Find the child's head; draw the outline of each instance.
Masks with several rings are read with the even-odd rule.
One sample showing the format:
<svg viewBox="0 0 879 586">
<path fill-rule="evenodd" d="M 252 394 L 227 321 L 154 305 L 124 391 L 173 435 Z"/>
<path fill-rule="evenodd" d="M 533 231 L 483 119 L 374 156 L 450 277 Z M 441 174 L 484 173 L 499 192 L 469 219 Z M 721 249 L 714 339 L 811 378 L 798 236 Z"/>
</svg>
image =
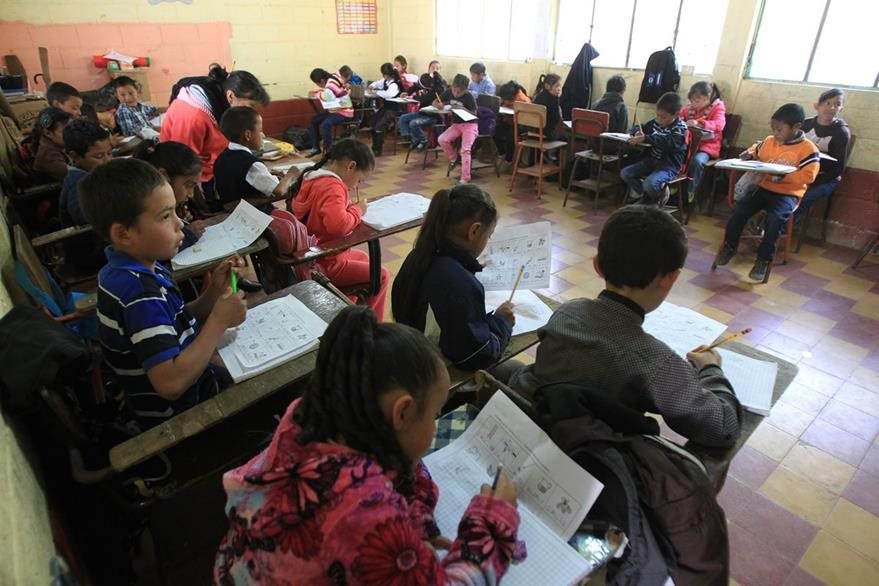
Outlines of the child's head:
<svg viewBox="0 0 879 586">
<path fill-rule="evenodd" d="M 74 165 L 88 172 L 112 159 L 112 149 L 109 132 L 99 125 L 89 120 L 74 118 L 67 123 L 62 132 L 64 147 Z"/>
<path fill-rule="evenodd" d="M 539 78 L 537 86 L 535 90 L 535 95 L 545 90 L 549 94 L 557 97 L 561 95 L 562 89 L 562 84 L 561 77 L 557 74 L 551 73 L 549 74 L 542 74 Z"/>
<path fill-rule="evenodd" d="M 708 106 L 721 97 L 720 91 L 713 82 L 703 81 L 699 81 L 692 85 L 687 96 L 691 105 L 698 110 Z"/>
<path fill-rule="evenodd" d="M 347 82 L 351 79 L 353 75 L 353 71 L 350 66 L 344 65 L 339 68 L 339 75 L 343 82 Z"/>
<path fill-rule="evenodd" d="M 626 87 L 626 82 L 622 75 L 614 75 L 607 80 L 606 87 L 606 92 L 613 92 L 621 94 L 625 93 Z"/>
<path fill-rule="evenodd" d="M 597 256 L 593 260 L 594 268 L 605 280 L 608 287 L 623 293 L 636 294 L 645 311 L 650 312 L 662 303 L 676 280 L 685 262 L 688 250 L 686 234 L 680 224 L 668 214 L 654 206 L 630 205 L 617 210 L 609 217 L 602 230 L 599 240 Z"/>
<path fill-rule="evenodd" d="M 677 117 L 683 105 L 681 97 L 676 92 L 666 92 L 658 100 L 656 106 L 656 122 L 661 126 L 666 126 L 672 123 Z"/>
<path fill-rule="evenodd" d="M 322 337 L 311 382 L 293 416 L 302 429 L 298 439 L 300 445 L 312 442 L 340 442 L 353 449 L 374 455 L 382 465 L 406 478 L 411 478 L 413 465 L 424 455 L 436 433 L 435 421 L 448 397 L 449 377 L 441 357 L 424 335 L 409 326 L 391 323 L 379 323 L 371 309 L 359 305 L 344 308 L 332 321 Z"/>
<path fill-rule="evenodd" d="M 353 138 L 346 138 L 336 142 L 317 164 L 307 170 L 312 171 L 323 168 L 333 172 L 341 178 L 348 188 L 353 189 L 357 188 L 360 182 L 371 174 L 375 166 L 375 158 L 369 146 Z M 290 192 L 294 198 L 299 191 L 302 181 L 309 172 L 303 172 L 295 181 L 290 188 Z"/>
<path fill-rule="evenodd" d="M 158 260 L 167 260 L 175 255 L 183 239 L 182 222 L 175 212 L 177 206 L 172 189 L 162 175 L 150 164 L 134 158 L 115 159 L 97 168 L 80 182 L 80 203 L 85 216 L 98 234 L 112 243 L 115 250 L 126 253 L 147 266 L 151 266 Z"/>
<path fill-rule="evenodd" d="M 805 119 L 804 109 L 799 104 L 791 103 L 787 103 L 778 108 L 773 114 L 771 118 L 770 125 L 773 137 L 779 142 L 783 143 L 788 141 L 795 137 Z"/>
<path fill-rule="evenodd" d="M 432 76 L 435 73 L 439 73 L 441 69 L 441 63 L 437 60 L 431 60 L 428 66 L 427 73 Z"/>
<path fill-rule="evenodd" d="M 262 119 L 258 112 L 250 107 L 243 106 L 241 107 L 230 107 L 222 116 L 220 122 L 220 129 L 229 141 L 237 143 L 252 149 L 260 149 L 263 142 Z"/>
<path fill-rule="evenodd" d="M 469 85 L 469 81 L 467 77 L 461 74 L 456 74 L 452 81 L 451 87 L 451 91 L 454 97 L 459 98 L 466 92 L 468 91 Z"/>
<path fill-rule="evenodd" d="M 325 70 L 320 68 L 316 68 L 311 71 L 310 76 L 311 81 L 321 88 L 325 87 L 330 77 L 330 73 Z"/>
<path fill-rule="evenodd" d="M 34 144 L 38 145 L 41 139 L 47 140 L 62 148 L 64 147 L 63 130 L 71 118 L 70 114 L 64 111 L 54 107 L 47 107 L 40 111 L 35 124 L 32 135 Z"/>
<path fill-rule="evenodd" d="M 822 93 L 814 106 L 817 112 L 818 122 L 825 125 L 832 123 L 838 117 L 844 106 L 845 94 L 840 88 L 832 88 Z"/>
<path fill-rule="evenodd" d="M 225 96 L 230 106 L 249 106 L 254 108 L 269 105 L 270 97 L 258 79 L 248 71 L 233 71 L 229 73 L 221 66 L 215 63 L 210 66 L 208 75 L 211 79 L 222 84 Z"/>
<path fill-rule="evenodd" d="M 480 62 L 474 62 L 469 69 L 470 74 L 470 78 L 473 82 L 478 83 L 482 81 L 485 76 L 486 72 L 486 68 L 484 64 Z"/>
<path fill-rule="evenodd" d="M 81 116 L 81 110 L 83 103 L 82 97 L 76 88 L 64 82 L 53 82 L 47 89 L 47 93 L 46 98 L 49 105 L 64 111 L 71 115 L 71 117 L 77 118 Z"/>
<path fill-rule="evenodd" d="M 130 77 L 126 76 L 119 76 L 113 80 L 112 84 L 114 88 L 117 99 L 120 103 L 131 107 L 136 106 L 139 100 L 139 94 L 140 88 L 138 83 Z"/>
<path fill-rule="evenodd" d="M 385 81 L 393 81 L 399 84 L 401 80 L 400 74 L 391 63 L 385 63 L 380 66 L 380 71 Z"/>
<path fill-rule="evenodd" d="M 188 146 L 179 142 L 171 141 L 156 143 L 144 141 L 135 153 L 134 157 L 149 163 L 154 166 L 171 186 L 177 205 L 181 205 L 192 197 L 194 189 L 198 186 L 202 169 L 202 163 L 197 154 Z"/>
<path fill-rule="evenodd" d="M 397 55 L 394 59 L 393 65 L 396 70 L 401 74 L 406 73 L 407 71 L 408 63 L 406 59 L 403 55 Z"/>
</svg>

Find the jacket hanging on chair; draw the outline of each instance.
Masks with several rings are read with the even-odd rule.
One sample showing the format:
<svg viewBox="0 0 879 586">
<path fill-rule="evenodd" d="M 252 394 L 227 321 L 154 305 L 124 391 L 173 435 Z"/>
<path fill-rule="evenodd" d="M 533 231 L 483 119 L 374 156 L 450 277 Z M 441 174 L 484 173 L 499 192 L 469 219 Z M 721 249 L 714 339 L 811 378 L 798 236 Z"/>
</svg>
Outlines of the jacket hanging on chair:
<svg viewBox="0 0 879 586">
<path fill-rule="evenodd" d="M 599 56 L 598 51 L 588 43 L 585 43 L 571 66 L 570 72 L 564 83 L 561 98 L 561 106 L 564 119 L 570 121 L 572 108 L 589 108 L 591 103 L 591 89 L 593 75 L 591 61 Z"/>
</svg>

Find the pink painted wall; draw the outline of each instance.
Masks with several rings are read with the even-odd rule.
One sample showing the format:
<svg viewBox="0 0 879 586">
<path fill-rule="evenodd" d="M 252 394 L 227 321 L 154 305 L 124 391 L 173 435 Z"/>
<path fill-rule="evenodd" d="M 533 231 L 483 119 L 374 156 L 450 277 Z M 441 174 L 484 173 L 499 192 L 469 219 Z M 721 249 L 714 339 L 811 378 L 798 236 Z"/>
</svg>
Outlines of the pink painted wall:
<svg viewBox="0 0 879 586">
<path fill-rule="evenodd" d="M 0 20 L 0 49 L 3 55 L 14 54 L 19 56 L 29 76 L 32 89 L 45 92 L 45 86 L 41 83 L 35 88 L 32 83 L 33 75 L 41 71 L 37 48 L 43 46 L 49 50 L 49 65 L 53 81 L 66 81 L 81 90 L 96 89 L 109 81 L 109 73 L 92 65 L 92 56 L 114 50 L 130 55 L 151 57 L 152 63 L 148 77 L 153 102 L 162 105 L 167 104 L 171 86 L 180 78 L 189 75 L 204 75 L 212 61 L 231 66 L 230 40 L 232 33 L 231 24 L 227 22 L 193 23 L 113 23 L 41 25 Z"/>
</svg>

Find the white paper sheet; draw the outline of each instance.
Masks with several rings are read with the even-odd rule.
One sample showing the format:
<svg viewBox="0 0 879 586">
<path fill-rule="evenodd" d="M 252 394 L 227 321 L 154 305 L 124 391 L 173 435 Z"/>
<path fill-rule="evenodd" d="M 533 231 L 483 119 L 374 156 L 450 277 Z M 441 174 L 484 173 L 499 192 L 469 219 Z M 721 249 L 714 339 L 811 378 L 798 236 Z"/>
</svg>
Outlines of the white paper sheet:
<svg viewBox="0 0 879 586">
<path fill-rule="evenodd" d="M 427 106 L 420 109 L 421 112 L 434 113 L 438 113 L 447 112 L 451 110 L 451 105 L 444 105 L 442 110 L 438 109 L 431 105 L 432 106 Z"/>
<path fill-rule="evenodd" d="M 518 289 L 512 299 L 515 306 L 514 312 L 516 320 L 512 333 L 516 335 L 534 331 L 546 325 L 553 312 L 537 295 L 530 290 Z M 500 305 L 508 300 L 511 291 L 487 291 L 485 297 L 486 311 L 493 311 Z"/>
<path fill-rule="evenodd" d="M 711 343 L 727 329 L 726 325 L 705 316 L 691 309 L 678 306 L 665 301 L 659 308 L 647 314 L 643 327 L 644 331 L 652 335 L 669 346 L 680 356 L 684 358 L 688 352 L 701 345 L 706 345 Z"/>
<path fill-rule="evenodd" d="M 313 349 L 328 325 L 291 294 L 262 304 L 248 310 L 245 322 L 236 328 L 228 329 L 217 349 L 230 374 L 236 383 L 257 375 Z"/>
<path fill-rule="evenodd" d="M 303 171 L 315 165 L 317 162 L 310 160 L 304 161 L 299 161 L 277 165 L 271 165 L 269 170 L 284 173 L 288 172 L 290 169 L 295 167 L 301 171 Z"/>
<path fill-rule="evenodd" d="M 130 64 L 134 63 L 137 57 L 129 56 L 116 51 L 109 51 L 103 55 L 104 58 L 110 60 L 117 61 L 121 63 Z"/>
<path fill-rule="evenodd" d="M 768 416 L 772 405 L 772 397 L 778 369 L 778 363 L 758 360 L 723 348 L 718 346 L 717 351 L 721 355 L 723 371 L 732 385 L 737 397 L 744 408 L 759 415 Z"/>
<path fill-rule="evenodd" d="M 626 142 L 632 137 L 627 133 L 605 132 L 606 133 L 601 133 L 601 137 L 619 141 Z"/>
<path fill-rule="evenodd" d="M 510 116 L 514 115 L 514 109 L 509 107 L 503 106 L 501 106 L 498 111 L 499 114 L 506 115 L 510 115 Z"/>
<path fill-rule="evenodd" d="M 453 114 L 465 122 L 471 121 L 477 119 L 477 116 L 471 113 L 466 110 L 459 108 L 452 109 Z"/>
<path fill-rule="evenodd" d="M 479 260 L 485 268 L 476 275 L 487 291 L 498 290 L 512 291 L 521 266 L 525 268 L 517 289 L 540 289 L 549 287 L 551 268 L 551 222 L 543 221 L 530 224 L 501 228 L 494 233 Z"/>
<path fill-rule="evenodd" d="M 253 243 L 271 223 L 272 217 L 260 211 L 248 202 L 242 200 L 231 214 L 223 221 L 215 225 L 207 227 L 203 235 L 194 245 L 179 252 L 172 260 L 173 269 L 192 266 L 229 256 Z"/>
<path fill-rule="evenodd" d="M 590 569 L 588 562 L 566 543 L 574 533 L 604 486 L 563 453 L 538 426 L 534 423 L 503 393 L 496 393 L 466 431 L 448 446 L 426 456 L 424 461 L 438 486 L 440 494 L 435 517 L 443 535 L 453 539 L 457 534 L 457 526 L 471 498 L 479 492 L 480 484 L 491 483 L 498 465 L 516 482 L 519 490 L 518 507 L 520 514 L 519 538 L 526 542 L 528 557 L 523 563 L 511 566 L 503 580 L 504 585 L 571 584 L 583 578 Z"/>
<path fill-rule="evenodd" d="M 734 169 L 738 170 L 763 172 L 771 174 L 784 175 L 789 174 L 797 169 L 793 166 L 771 163 L 753 160 L 729 159 L 718 161 L 714 166 L 719 169 Z"/>
<path fill-rule="evenodd" d="M 149 123 L 152 128 L 156 130 L 160 130 L 164 120 L 165 114 L 161 114 L 151 119 L 150 118 Z"/>
<path fill-rule="evenodd" d="M 368 203 L 367 211 L 361 219 L 364 223 L 378 230 L 386 229 L 419 219 L 425 215 L 431 200 L 421 195 L 403 192 L 380 198 Z"/>
</svg>

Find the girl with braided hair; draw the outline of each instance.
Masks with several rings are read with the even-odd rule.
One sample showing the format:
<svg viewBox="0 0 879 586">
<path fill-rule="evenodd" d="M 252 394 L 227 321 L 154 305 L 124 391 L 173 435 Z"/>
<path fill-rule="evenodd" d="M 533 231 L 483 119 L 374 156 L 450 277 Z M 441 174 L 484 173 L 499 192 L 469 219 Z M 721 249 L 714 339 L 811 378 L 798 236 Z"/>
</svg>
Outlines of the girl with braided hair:
<svg viewBox="0 0 879 586">
<path fill-rule="evenodd" d="M 215 564 L 214 579 L 219 584 L 299 583 L 304 584 L 496 584 L 508 567 L 514 552 L 518 522 L 515 484 L 502 474 L 495 490 L 486 485 L 473 498 L 459 526 L 457 538 L 453 542 L 441 536 L 433 517 L 439 493 L 421 459 L 435 435 L 435 419 L 447 398 L 449 378 L 441 358 L 422 334 L 405 325 L 379 323 L 370 309 L 353 305 L 341 311 L 328 327 L 322 339 L 310 388 L 288 408 L 268 448 L 243 466 L 224 474 L 230 527 L 221 544 Z M 440 561 L 433 548 L 446 549 L 450 552 Z"/>
</svg>

